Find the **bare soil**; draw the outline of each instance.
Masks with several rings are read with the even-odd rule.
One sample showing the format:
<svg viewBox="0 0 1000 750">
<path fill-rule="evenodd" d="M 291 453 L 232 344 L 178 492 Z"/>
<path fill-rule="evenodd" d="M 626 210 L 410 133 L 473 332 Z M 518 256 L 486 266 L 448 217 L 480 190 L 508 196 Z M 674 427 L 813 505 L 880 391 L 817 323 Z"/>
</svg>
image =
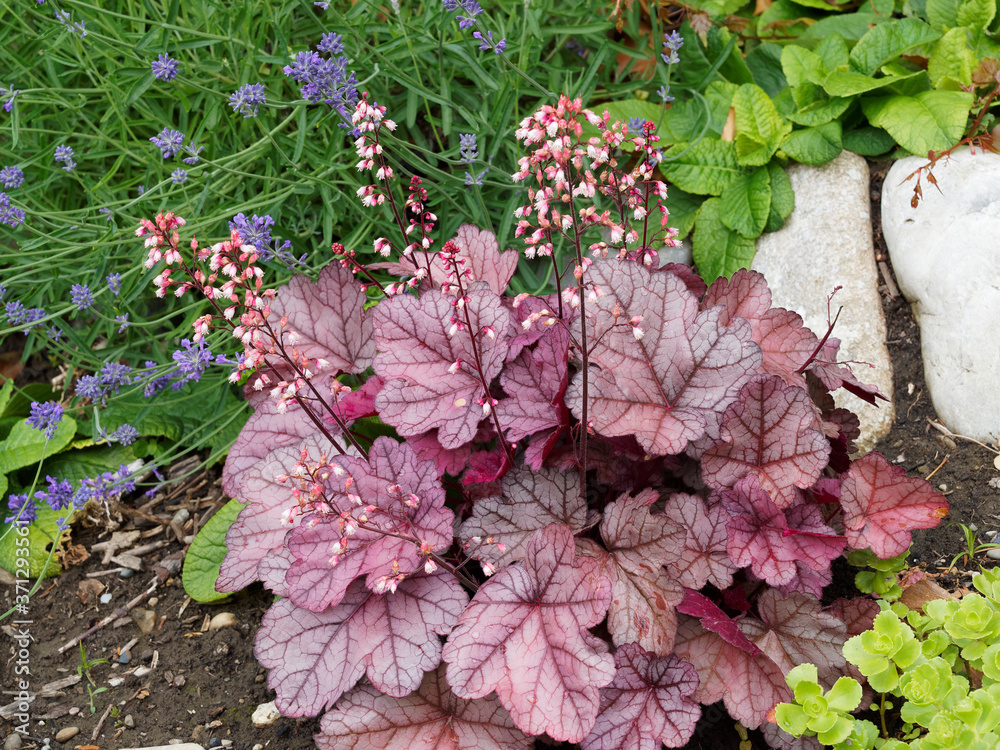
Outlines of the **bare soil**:
<svg viewBox="0 0 1000 750">
<path fill-rule="evenodd" d="M 31 690 L 37 690 L 50 683 L 75 679 L 75 683 L 43 694 L 31 705 L 31 728 L 21 747 L 41 748 L 61 730 L 75 726 L 81 731 L 58 747 L 104 750 L 162 745 L 172 740 L 194 741 L 207 748 L 221 746 L 250 750 L 257 745 L 285 750 L 310 750 L 318 719 L 280 719 L 268 726 L 255 729 L 250 716 L 257 706 L 274 698 L 253 655 L 253 637 L 273 596 L 257 585 L 219 604 L 206 605 L 188 600 L 177 573 L 168 576 L 137 606 L 155 613 L 152 631 L 144 635 L 130 616 L 97 631 L 84 640 L 87 660 L 108 660 L 90 669 L 95 688 L 80 674 L 81 658 L 78 646 L 58 654 L 61 646 L 149 588 L 158 561 L 176 558 L 185 547 L 165 521 L 181 506 L 191 512 L 186 534 L 199 527 L 224 501 L 212 471 L 182 492 L 147 507 L 130 522 L 154 540 L 171 540 L 169 544 L 146 555 L 143 570 L 128 577 L 95 574 L 118 566 L 104 563 L 100 551 L 76 563 L 56 579 L 46 582 L 30 602 L 31 658 Z M 927 477 L 948 496 L 953 511 L 940 528 L 914 534 L 912 560 L 950 589 L 963 589 L 978 564 L 994 564 L 981 553 L 975 561 L 961 555 L 966 546 L 961 530 L 946 521 L 975 525 L 980 542 L 988 539 L 984 532 L 1000 528 L 1000 490 L 988 484 L 997 474 L 990 451 L 966 440 L 947 438 L 929 424 L 936 416 L 924 383 L 919 332 L 907 303 L 884 286 L 883 302 L 895 379 L 897 419 L 889 435 L 877 446 L 890 460 L 915 475 Z M 707 708 L 688 750 L 737 750 L 740 740 L 731 719 L 718 704 Z M 0 662 L 1 705 L 14 701 L 15 664 L 12 620 L 3 622 L 5 659 Z M 887 165 L 872 165 L 872 187 L 876 256 L 888 265 L 879 225 L 878 194 Z M 97 529 L 73 529 L 73 549 L 80 558 L 95 544 L 108 539 Z M 209 619 L 223 611 L 235 615 L 236 625 L 210 632 Z M 13 731 L 14 720 L 0 712 L 0 741 Z M 0 587 L 0 603 L 5 611 L 12 604 L 13 586 Z M 839 586 L 849 587 L 852 570 L 843 568 Z M 752 747 L 767 747 L 758 733 L 751 733 Z M 84 591 L 98 581 L 103 591 Z M 101 594 L 111 594 L 110 603 L 99 603 Z"/>
</svg>

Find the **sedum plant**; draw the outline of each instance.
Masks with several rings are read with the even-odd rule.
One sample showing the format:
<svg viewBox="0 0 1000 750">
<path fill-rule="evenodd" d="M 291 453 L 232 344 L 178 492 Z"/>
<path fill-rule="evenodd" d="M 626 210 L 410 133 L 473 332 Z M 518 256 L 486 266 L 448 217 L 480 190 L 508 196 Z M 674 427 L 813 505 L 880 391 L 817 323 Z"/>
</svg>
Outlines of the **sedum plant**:
<svg viewBox="0 0 1000 750">
<path fill-rule="evenodd" d="M 823 692 L 810 665 L 805 663 L 788 672 L 787 680 L 794 692 L 794 701 L 777 705 L 773 717 L 780 729 L 796 737 L 814 738 L 820 744 L 843 749 L 848 732 L 853 750 L 902 750 L 947 750 L 996 748 L 1000 740 L 1000 571 L 987 571 L 975 576 L 972 583 L 980 593 L 969 593 L 961 599 L 935 599 L 926 604 L 922 613 L 908 609 L 904 604 L 882 602 L 883 609 L 875 618 L 870 629 L 847 640 L 842 651 L 848 662 L 859 670 L 873 690 L 884 695 L 870 708 L 879 713 L 880 728 L 870 721 L 849 716 L 861 702 L 861 684 L 846 676 L 840 695 L 850 695 L 853 700 L 831 700 Z M 775 736 L 787 747 L 790 740 L 787 734 Z M 888 713 L 898 707 L 896 716 Z"/>
<path fill-rule="evenodd" d="M 520 253 L 502 249 L 493 234 L 465 223 L 448 241 L 436 234 L 432 197 L 416 175 L 402 197 L 387 143 L 396 124 L 363 95 L 353 115 L 359 169 L 372 179 L 357 192 L 363 203 L 389 221 L 372 245 L 385 261 L 364 265 L 354 250 L 334 244 L 335 259 L 313 280 L 299 275 L 281 289 L 267 288 L 256 251 L 235 234 L 211 247 L 180 241 L 184 220 L 169 213 L 141 225 L 159 294 L 203 294 L 215 310 L 195 321 L 195 337 L 226 327 L 245 345 L 235 373 L 254 411 L 226 459 L 223 486 L 243 506 L 227 532 L 216 590 L 233 593 L 259 580 L 278 596 L 256 636 L 255 649 L 284 716 L 324 716 L 316 742 L 320 748 L 388 747 L 527 748 L 541 735 L 590 750 L 685 745 L 704 705 L 722 700 L 732 717 L 751 729 L 760 726 L 777 703 L 793 698 L 783 672 L 817 655 L 816 676 L 831 685 L 847 671 L 842 644 L 872 623 L 874 603 L 864 599 L 819 603 L 833 560 L 851 546 L 885 557 L 905 552 L 913 529 L 935 526 L 948 504 L 925 480 L 909 478 L 876 453 L 851 461 L 858 420 L 829 397 L 841 386 L 872 401 L 880 396 L 837 361 L 837 339 L 807 330 L 798 314 L 773 306 L 763 276 L 745 270 L 707 285 L 686 266 L 659 264 L 658 251 L 673 242 L 652 121 L 633 129 L 565 97 L 526 116 L 516 134 L 527 150 L 513 179 L 524 184 L 516 231 L 536 265 L 551 264 L 557 291 L 549 295 L 507 294 Z M 573 248 L 565 265 L 552 253 L 555 241 Z M 836 708 L 847 700 L 836 689 L 823 699 Z"/>
</svg>

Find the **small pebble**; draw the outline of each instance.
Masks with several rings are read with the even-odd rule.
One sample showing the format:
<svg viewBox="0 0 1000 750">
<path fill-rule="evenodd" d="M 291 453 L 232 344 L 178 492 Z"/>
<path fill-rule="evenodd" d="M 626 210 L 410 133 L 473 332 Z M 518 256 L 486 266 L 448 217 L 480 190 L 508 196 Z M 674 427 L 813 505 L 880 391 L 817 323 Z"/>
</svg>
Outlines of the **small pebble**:
<svg viewBox="0 0 1000 750">
<path fill-rule="evenodd" d="M 123 568 L 119 573 L 119 577 L 123 579 L 127 579 L 131 577 L 135 572 L 127 568 Z"/>
<path fill-rule="evenodd" d="M 914 391 L 915 387 L 914 383 L 910 382 L 907 386 L 907 391 L 908 395 L 912 395 Z"/>
<path fill-rule="evenodd" d="M 258 674 L 257 676 L 256 674 L 254 681 L 256 684 L 260 684 L 264 682 L 266 677 L 262 674 Z"/>
<path fill-rule="evenodd" d="M 994 459 L 993 463 L 996 469 L 1000 470 L 1000 454 L 998 454 Z"/>
<path fill-rule="evenodd" d="M 252 750 L 264 750 L 264 746 L 262 744 L 258 743 L 253 746 Z"/>
<path fill-rule="evenodd" d="M 1000 477 L 994 477 L 989 480 L 989 486 L 994 489 L 1000 489 Z"/>
<path fill-rule="evenodd" d="M 214 616 L 211 620 L 209 626 L 209 631 L 216 631 L 223 628 L 235 626 L 237 623 L 237 618 L 233 613 L 227 612 L 223 612 Z"/>
<path fill-rule="evenodd" d="M 272 724 L 281 716 L 276 708 L 274 700 L 267 703 L 259 705 L 254 711 L 251 718 L 254 725 L 258 728 Z"/>
<path fill-rule="evenodd" d="M 76 706 L 72 706 L 68 711 L 69 715 L 74 716 L 80 713 L 80 708 Z"/>
<path fill-rule="evenodd" d="M 124 651 L 119 655 L 118 662 L 121 664 L 129 664 L 131 659 L 130 652 Z"/>
<path fill-rule="evenodd" d="M 209 743 L 208 748 L 217 748 L 222 746 L 222 741 L 218 738 L 212 738 Z"/>
<path fill-rule="evenodd" d="M 994 560 L 1000 560 L 1000 548 L 994 548 L 987 551 L 987 557 Z"/>
<path fill-rule="evenodd" d="M 140 667 L 134 670 L 134 675 L 139 678 L 144 677 L 152 672 L 152 669 L 148 667 Z"/>
<path fill-rule="evenodd" d="M 148 634 L 152 632 L 155 626 L 156 620 L 156 615 L 155 611 L 138 608 L 136 608 L 131 611 L 132 620 L 136 623 L 143 634 Z"/>
<path fill-rule="evenodd" d="M 108 680 L 109 687 L 117 687 L 125 682 L 125 677 L 113 677 Z"/>
<path fill-rule="evenodd" d="M 938 489 L 943 492 L 945 492 L 948 490 L 948 486 L 946 483 L 943 483 L 939 484 Z"/>
<path fill-rule="evenodd" d="M 984 532 L 984 536 L 992 538 L 996 536 L 998 532 L 995 530 L 988 530 Z"/>
<path fill-rule="evenodd" d="M 151 597 L 148 601 L 148 605 L 151 607 L 155 607 L 158 603 L 158 597 Z"/>
<path fill-rule="evenodd" d="M 4 750 L 20 750 L 22 743 L 21 737 L 19 733 L 14 733 L 8 736 L 4 744 Z"/>
<path fill-rule="evenodd" d="M 112 594 L 106 593 L 100 596 L 99 600 L 101 604 L 108 604 L 112 599 Z"/>
<path fill-rule="evenodd" d="M 969 529 L 974 532 L 978 532 L 978 526 L 974 523 L 970 523 L 969 525 Z"/>
<path fill-rule="evenodd" d="M 133 716 L 130 714 L 126 715 L 123 721 L 123 725 L 127 728 L 134 728 L 135 722 Z"/>
<path fill-rule="evenodd" d="M 67 727 L 59 731 L 55 736 L 55 740 L 60 743 L 64 743 L 75 737 L 80 732 L 80 728 L 75 726 L 71 727 Z"/>
</svg>

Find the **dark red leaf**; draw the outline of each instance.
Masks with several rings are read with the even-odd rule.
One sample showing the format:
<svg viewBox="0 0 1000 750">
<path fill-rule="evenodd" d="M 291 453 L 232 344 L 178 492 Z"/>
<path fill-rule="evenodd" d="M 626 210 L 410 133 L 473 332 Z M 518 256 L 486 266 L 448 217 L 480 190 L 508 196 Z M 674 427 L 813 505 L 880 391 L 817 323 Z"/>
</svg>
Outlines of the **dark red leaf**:
<svg viewBox="0 0 1000 750">
<path fill-rule="evenodd" d="M 862 383 L 857 379 L 848 365 L 839 363 L 837 359 L 840 343 L 839 339 L 830 336 L 825 343 L 817 358 L 808 366 L 808 371 L 816 375 L 828 389 L 832 391 L 842 387 L 849 392 L 870 404 L 876 405 L 878 399 L 885 401 L 890 400 L 879 391 L 877 386 Z"/>
<path fill-rule="evenodd" d="M 698 618 L 704 628 L 720 635 L 726 642 L 751 655 L 755 654 L 760 650 L 744 634 L 736 621 L 732 619 L 707 597 L 696 591 L 689 589 L 685 589 L 684 599 L 677 608 L 679 612 Z"/>
</svg>

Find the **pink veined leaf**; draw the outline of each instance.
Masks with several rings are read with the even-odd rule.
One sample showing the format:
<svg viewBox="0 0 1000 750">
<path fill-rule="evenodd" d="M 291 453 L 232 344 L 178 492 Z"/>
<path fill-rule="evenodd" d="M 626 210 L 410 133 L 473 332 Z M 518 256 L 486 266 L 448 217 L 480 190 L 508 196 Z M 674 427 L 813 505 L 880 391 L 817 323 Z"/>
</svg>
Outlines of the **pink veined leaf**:
<svg viewBox="0 0 1000 750">
<path fill-rule="evenodd" d="M 843 598 L 836 599 L 826 610 L 844 621 L 848 637 L 854 636 L 872 628 L 876 617 L 881 610 L 877 602 L 867 597 L 863 596 L 849 599 Z"/>
<path fill-rule="evenodd" d="M 601 690 L 601 709 L 592 732 L 581 744 L 581 750 L 660 750 L 661 744 L 670 747 L 683 747 L 692 736 L 701 713 L 700 706 L 690 698 L 697 688 L 698 680 L 695 668 L 674 656 L 658 656 L 642 649 L 638 644 L 630 643 L 622 646 L 615 652 L 616 674 L 611 684 Z"/>
<path fill-rule="evenodd" d="M 762 487 L 779 508 L 787 508 L 796 502 L 796 488 L 806 488 L 813 485 L 826 465 L 830 454 L 830 445 L 818 427 L 816 414 L 804 390 L 788 386 L 779 377 L 762 375 L 754 378 L 743 387 L 736 402 L 727 409 L 722 426 L 722 442 L 707 450 L 702 457 L 702 472 L 705 483 L 716 490 L 730 488 L 747 475 L 757 475 Z"/>
<path fill-rule="evenodd" d="M 517 357 L 524 348 L 535 343 L 551 330 L 557 327 L 572 326 L 572 322 L 579 318 L 579 310 L 564 303 L 562 307 L 563 315 L 561 325 L 557 322 L 559 318 L 559 297 L 555 294 L 544 296 L 528 296 L 513 308 L 516 335 L 509 342 L 508 362 Z M 530 317 L 537 314 L 545 316 L 526 327 L 523 327 Z"/>
<path fill-rule="evenodd" d="M 356 390 L 343 393 L 331 407 L 342 420 L 349 422 L 361 418 L 376 415 L 375 399 L 384 384 L 384 379 L 374 376 L 369 378 L 361 387 Z M 337 424 L 330 414 L 323 413 L 324 422 L 328 424 Z"/>
<path fill-rule="evenodd" d="M 757 646 L 747 638 L 740 628 L 736 620 L 731 618 L 709 598 L 699 592 L 686 588 L 683 601 L 677 608 L 679 612 L 698 618 L 704 628 L 716 633 L 728 643 L 752 656 L 760 651 Z"/>
<path fill-rule="evenodd" d="M 505 431 L 508 441 L 517 442 L 530 435 L 568 422 L 563 397 L 568 384 L 569 333 L 559 325 L 549 328 L 533 349 L 525 349 L 505 367 L 500 379 L 501 385 L 509 397 L 500 401 L 496 408 L 500 424 Z"/>
<path fill-rule="evenodd" d="M 740 621 L 741 628 L 752 641 L 775 662 L 784 674 L 801 663 L 811 663 L 817 666 L 820 681 L 828 690 L 843 673 L 846 662 L 841 650 L 847 638 L 847 629 L 843 620 L 822 610 L 818 599 L 804 594 L 795 593 L 784 595 L 773 589 L 766 589 L 757 600 L 759 619 L 748 617 Z"/>
<path fill-rule="evenodd" d="M 858 380 L 848 365 L 839 363 L 837 359 L 840 343 L 839 339 L 830 336 L 825 342 L 818 356 L 808 367 L 808 371 L 816 375 L 829 390 L 833 391 L 841 387 L 870 404 L 876 405 L 877 399 L 890 400 L 880 392 L 877 386 L 863 383 Z"/>
<path fill-rule="evenodd" d="M 688 290 L 697 298 L 701 299 L 709 288 L 703 278 L 696 273 L 690 265 L 679 263 L 667 263 L 655 270 L 661 272 L 670 273 L 676 276 L 682 280 Z"/>
<path fill-rule="evenodd" d="M 535 741 L 515 727 L 508 713 L 493 695 L 475 700 L 464 700 L 456 697 L 448 687 L 443 666 L 426 674 L 420 687 L 407 697 L 386 696 L 370 685 L 361 685 L 345 695 L 336 709 L 324 714 L 320 731 L 315 737 L 318 750 L 531 750 Z"/>
<path fill-rule="evenodd" d="M 510 470 L 511 465 L 503 448 L 496 448 L 492 450 L 474 451 L 469 456 L 469 467 L 462 478 L 463 485 L 493 482 L 502 478 Z"/>
<path fill-rule="evenodd" d="M 472 451 L 471 445 L 467 444 L 455 449 L 444 448 L 437 439 L 437 430 L 433 430 L 407 439 L 407 443 L 416 450 L 419 457 L 423 460 L 433 460 L 440 474 L 448 474 L 455 476 L 461 474 Z"/>
<path fill-rule="evenodd" d="M 775 724 L 765 722 L 759 727 L 769 748 L 776 748 L 780 750 L 824 750 L 824 746 L 820 744 L 816 736 L 806 736 L 794 737 L 783 730 Z"/>
<path fill-rule="evenodd" d="M 819 340 L 813 332 L 804 326 L 802 319 L 798 314 L 783 308 L 771 308 L 772 298 L 764 276 L 758 272 L 739 268 L 729 280 L 721 276 L 711 285 L 702 301 L 702 309 L 710 309 L 715 306 L 723 306 L 722 321 L 726 326 L 739 317 L 750 322 L 754 340 L 761 348 L 763 355 L 761 368 L 764 372 L 781 377 L 789 385 L 804 387 L 805 381 L 799 370 L 816 350 Z"/>
<path fill-rule="evenodd" d="M 283 521 L 283 514 L 291 508 L 298 508 L 299 504 L 293 493 L 295 486 L 277 481 L 277 476 L 291 474 L 305 450 L 307 462 L 317 463 L 332 450 L 327 439 L 317 431 L 295 445 L 274 449 L 243 473 L 241 483 L 235 495 L 238 500 L 247 504 L 240 512 L 226 534 L 227 549 L 216 585 L 219 592 L 233 592 L 241 590 L 257 579 L 257 564 L 269 550 L 283 546 L 286 533 L 294 521 Z"/>
<path fill-rule="evenodd" d="M 267 589 L 277 596 L 288 598 L 288 588 L 285 582 L 285 578 L 288 568 L 294 563 L 295 559 L 287 546 L 283 545 L 275 549 L 269 550 L 260 560 L 257 565 L 257 577 Z"/>
<path fill-rule="evenodd" d="M 273 450 L 287 446 L 300 444 L 304 438 L 318 432 L 316 425 L 306 417 L 302 408 L 292 405 L 286 412 L 278 412 L 274 401 L 268 398 L 261 402 L 256 411 L 250 414 L 236 441 L 230 449 L 222 473 L 222 486 L 225 493 L 231 497 L 236 496 L 245 473 Z"/>
<path fill-rule="evenodd" d="M 441 657 L 441 636 L 449 634 L 468 601 L 468 596 L 449 572 L 411 578 L 402 582 L 395 593 L 380 595 L 367 590 L 359 579 L 351 585 L 340 604 L 318 613 L 298 608 L 288 598 L 275 602 L 265 615 L 255 639 L 254 653 L 262 666 L 269 669 L 268 686 L 277 692 L 276 705 L 284 716 L 314 716 L 332 705 L 364 675 L 382 692 L 401 697 L 418 688 L 425 672 L 439 666 Z"/>
<path fill-rule="evenodd" d="M 682 587 L 668 575 L 663 566 L 678 559 L 685 535 L 680 525 L 668 516 L 650 513 L 650 505 L 660 498 L 654 489 L 646 489 L 634 497 L 624 494 L 605 508 L 600 529 L 606 548 L 604 570 L 612 582 L 612 600 L 608 614 L 608 628 L 617 647 L 632 642 L 655 654 L 666 656 L 672 652 L 676 627 L 676 605 L 685 597 Z"/>
<path fill-rule="evenodd" d="M 288 284 L 279 290 L 276 298 L 271 304 L 271 322 L 277 328 L 277 322 L 287 315 L 287 327 L 280 340 L 287 350 L 310 359 L 310 369 L 316 372 L 315 360 L 326 359 L 331 370 L 358 374 L 370 367 L 375 353 L 375 343 L 372 337 L 372 318 L 363 310 L 366 294 L 362 285 L 349 270 L 336 263 L 330 263 L 322 269 L 316 283 L 301 275 L 294 276 Z M 282 373 L 291 374 L 291 370 L 278 355 L 267 355 L 266 359 Z"/>
<path fill-rule="evenodd" d="M 429 290 L 418 298 L 411 295 L 397 295 L 375 307 L 375 338 L 379 349 L 374 361 L 375 372 L 387 381 L 376 399 L 380 417 L 403 437 L 415 436 L 437 427 L 439 442 L 446 448 L 455 449 L 471 441 L 485 413 L 481 401 L 484 396 L 482 383 L 475 369 L 477 359 L 472 347 L 472 336 L 476 337 L 479 358 L 487 384 L 501 372 L 507 352 L 507 341 L 513 333 L 513 318 L 498 296 L 481 281 L 468 286 L 464 311 L 453 308 L 451 298 L 436 290 Z M 464 324 L 466 310 L 472 323 L 471 330 L 462 330 L 449 337 L 453 318 Z"/>
<path fill-rule="evenodd" d="M 289 540 L 289 547 L 296 560 L 286 575 L 290 599 L 298 606 L 317 612 L 339 603 L 351 582 L 358 576 L 367 576 L 367 586 L 374 590 L 391 590 L 393 583 L 424 568 L 430 552 L 440 552 L 452 545 L 453 512 L 444 506 L 444 494 L 434 462 L 419 460 L 411 447 L 380 436 L 370 447 L 368 461 L 353 457 L 339 457 L 330 460 L 343 472 L 331 471 L 325 487 L 325 500 L 330 510 L 312 515 L 294 531 Z M 341 528 L 344 518 L 345 513 L 353 532 Z"/>
<path fill-rule="evenodd" d="M 832 560 L 842 553 L 846 545 L 846 540 L 825 524 L 819 506 L 804 503 L 782 512 L 761 487 L 757 476 L 750 475 L 738 481 L 732 490 L 724 490 L 719 493 L 723 504 L 732 517 L 727 526 L 729 534 L 727 549 L 733 562 L 740 567 L 750 567 L 755 574 L 775 587 L 789 583 L 796 575 L 795 562 L 801 562 L 818 573 L 829 569 Z"/>
<path fill-rule="evenodd" d="M 461 526 L 459 536 L 469 555 L 475 559 L 503 566 L 525 558 L 530 541 L 536 532 L 552 524 L 562 524 L 577 532 L 582 531 L 588 524 L 588 512 L 586 500 L 581 496 L 579 473 L 546 469 L 536 472 L 520 467 L 504 476 L 500 483 L 501 495 L 478 499 L 474 505 L 472 514 Z"/>
<path fill-rule="evenodd" d="M 698 496 L 681 493 L 676 493 L 667 500 L 664 513 L 676 521 L 685 530 L 685 537 L 679 558 L 667 565 L 668 572 L 683 586 L 695 590 L 703 588 L 708 581 L 721 590 L 728 588 L 732 582 L 733 574 L 739 569 L 731 561 L 726 547 L 727 537 L 726 526 L 730 517 L 719 503 L 709 506 Z"/>
<path fill-rule="evenodd" d="M 785 681 L 783 672 L 766 654 L 759 652 L 754 656 L 728 642 L 715 632 L 705 629 L 695 618 L 681 617 L 679 623 L 675 654 L 681 659 L 693 665 L 698 673 L 699 686 L 693 697 L 702 704 L 710 704 L 722 699 L 729 714 L 749 728 L 756 728 L 762 724 L 773 707 L 779 702 L 792 700 L 792 695 Z"/>
<path fill-rule="evenodd" d="M 531 436 L 524 457 L 525 464 L 537 471 L 541 470 L 545 462 L 554 450 L 562 435 L 565 427 L 568 427 L 568 410 L 562 409 L 565 423 L 551 430 L 537 433 Z"/>
<path fill-rule="evenodd" d="M 498 242 L 494 234 L 487 230 L 482 230 L 470 224 L 463 224 L 458 229 L 455 236 L 452 240 L 458 248 L 457 257 L 465 262 L 463 271 L 467 269 L 471 272 L 471 281 L 485 281 L 496 295 L 503 295 L 515 271 L 520 256 L 516 249 L 509 249 L 501 254 Z M 433 255 L 431 266 L 432 278 L 435 286 L 439 287 L 453 270 L 451 262 L 445 262 L 439 253 Z"/>
<path fill-rule="evenodd" d="M 718 417 L 761 362 L 760 348 L 750 340 L 750 325 L 736 320 L 728 329 L 720 323 L 718 309 L 699 314 L 697 300 L 675 274 L 649 271 L 635 262 L 597 261 L 589 269 L 585 278 L 600 295 L 586 305 L 590 368 L 588 398 L 588 418 L 596 431 L 606 436 L 633 435 L 647 452 L 654 455 L 680 454 L 690 442 L 707 434 L 715 438 Z M 576 417 L 583 417 L 582 373 L 576 374 L 564 398 Z"/>
<path fill-rule="evenodd" d="M 602 621 L 611 601 L 610 582 L 600 574 L 598 561 L 576 555 L 572 531 L 566 526 L 551 525 L 536 533 L 528 543 L 523 563 L 502 569 L 482 585 L 459 620 L 444 650 L 448 679 L 454 693 L 463 698 L 480 698 L 494 690 L 519 729 L 531 735 L 546 733 L 560 741 L 579 742 L 591 732 L 599 709 L 599 688 L 609 684 L 615 675 L 614 661 L 605 642 L 586 630 Z"/>
<path fill-rule="evenodd" d="M 869 548 L 880 558 L 884 559 L 901 554 L 909 548 L 912 530 L 936 527 L 948 511 L 948 502 L 926 480 L 915 477 L 907 477 L 902 467 L 894 467 L 880 454 L 872 452 L 853 462 L 841 482 L 841 503 L 846 536 L 852 547 L 859 549 Z"/>
<path fill-rule="evenodd" d="M 810 595 L 817 599 L 821 598 L 824 590 L 833 580 L 832 569 L 828 568 L 821 571 L 816 571 L 799 561 L 795 561 L 795 572 L 792 578 L 786 583 L 777 587 L 777 590 L 783 594 L 797 593 Z"/>
</svg>

